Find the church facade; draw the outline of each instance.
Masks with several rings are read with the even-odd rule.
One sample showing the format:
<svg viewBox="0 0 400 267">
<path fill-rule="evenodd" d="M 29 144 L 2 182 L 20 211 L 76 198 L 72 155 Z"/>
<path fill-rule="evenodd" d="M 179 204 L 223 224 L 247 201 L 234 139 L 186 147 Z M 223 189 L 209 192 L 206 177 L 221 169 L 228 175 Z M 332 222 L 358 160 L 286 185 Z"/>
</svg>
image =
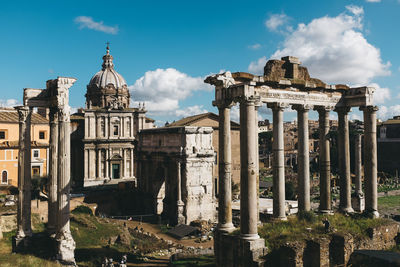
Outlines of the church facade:
<svg viewBox="0 0 400 267">
<path fill-rule="evenodd" d="M 136 139 L 140 130 L 154 127 L 154 120 L 145 117 L 146 112 L 144 105 L 137 108 L 130 108 L 130 93 L 125 80 L 114 68 L 113 58 L 107 45 L 107 51 L 103 58 L 102 69 L 93 76 L 87 86 L 86 101 L 86 107 L 71 116 L 71 163 L 74 186 L 81 187 L 95 186 L 110 183 L 118 183 L 122 181 L 131 181 L 136 183 L 135 166 L 135 149 Z"/>
</svg>

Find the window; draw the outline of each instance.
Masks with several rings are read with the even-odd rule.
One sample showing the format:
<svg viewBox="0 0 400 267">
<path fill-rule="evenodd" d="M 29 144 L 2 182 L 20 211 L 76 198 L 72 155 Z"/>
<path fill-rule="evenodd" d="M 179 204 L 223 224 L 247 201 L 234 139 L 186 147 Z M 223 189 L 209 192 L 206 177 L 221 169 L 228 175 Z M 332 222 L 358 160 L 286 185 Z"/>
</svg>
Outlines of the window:
<svg viewBox="0 0 400 267">
<path fill-rule="evenodd" d="M 35 149 L 34 151 L 33 149 L 33 158 L 38 158 L 39 156 L 39 150 Z"/>
<path fill-rule="evenodd" d="M 45 139 L 45 131 L 39 131 L 39 139 Z"/>
<path fill-rule="evenodd" d="M 3 170 L 5 171 L 2 171 L 1 179 L 1 183 L 4 184 L 8 184 L 8 175 L 7 171 Z"/>
<path fill-rule="evenodd" d="M 6 139 L 5 135 L 6 137 L 6 135 L 4 130 L 1 130 L 0 133 L 0 139 Z"/>
<path fill-rule="evenodd" d="M 32 166 L 32 176 L 35 177 L 40 177 L 40 166 Z"/>
<path fill-rule="evenodd" d="M 119 129 L 118 125 L 114 125 L 114 135 L 119 135 Z"/>
</svg>

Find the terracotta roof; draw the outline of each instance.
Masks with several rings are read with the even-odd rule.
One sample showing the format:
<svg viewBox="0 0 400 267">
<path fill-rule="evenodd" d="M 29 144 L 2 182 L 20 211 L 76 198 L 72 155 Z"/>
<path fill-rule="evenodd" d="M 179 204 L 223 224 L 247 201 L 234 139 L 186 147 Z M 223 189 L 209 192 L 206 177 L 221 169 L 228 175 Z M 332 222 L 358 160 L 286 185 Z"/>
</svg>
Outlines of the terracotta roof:
<svg viewBox="0 0 400 267">
<path fill-rule="evenodd" d="M 203 119 L 208 118 L 212 119 L 216 121 L 219 121 L 219 117 L 217 114 L 210 112 L 206 113 L 205 113 L 187 117 L 177 121 L 173 122 L 166 126 L 166 127 L 185 126 L 190 126 L 194 123 Z M 235 129 L 240 127 L 240 125 L 238 123 L 231 121 L 231 127 Z"/>
<path fill-rule="evenodd" d="M 6 110 L 8 111 L 2 110 L 0 112 L 0 123 L 18 123 L 19 121 L 19 119 L 17 111 L 11 110 Z M 49 122 L 46 118 L 36 113 L 32 113 L 32 118 L 31 122 L 35 124 L 48 124 Z"/>
</svg>

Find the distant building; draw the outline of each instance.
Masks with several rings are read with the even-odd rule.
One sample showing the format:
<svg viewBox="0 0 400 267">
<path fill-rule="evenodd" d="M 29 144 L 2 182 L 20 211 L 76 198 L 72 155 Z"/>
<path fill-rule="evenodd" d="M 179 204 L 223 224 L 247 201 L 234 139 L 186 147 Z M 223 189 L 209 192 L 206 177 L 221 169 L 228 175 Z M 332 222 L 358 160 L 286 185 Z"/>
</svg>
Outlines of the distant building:
<svg viewBox="0 0 400 267">
<path fill-rule="evenodd" d="M 217 190 L 218 186 L 218 159 L 219 135 L 219 131 L 218 126 L 219 116 L 211 112 L 207 112 L 209 113 L 205 113 L 187 117 L 175 122 L 171 123 L 166 127 L 186 126 L 213 127 L 212 141 L 213 139 L 213 146 L 216 154 L 215 157 L 215 165 L 213 171 L 214 186 Z M 235 183 L 240 183 L 240 126 L 238 123 L 231 121 L 231 134 L 232 166 L 232 181 Z"/>
<path fill-rule="evenodd" d="M 390 173 L 393 175 L 398 174 L 400 170 L 400 116 L 396 116 L 386 121 L 378 123 L 377 128 L 377 134 L 378 138 L 377 142 L 378 154 L 378 171 Z"/>
<path fill-rule="evenodd" d="M 1 177 L 0 186 L 10 185 L 18 187 L 18 162 L 19 140 L 19 117 L 17 111 L 10 108 L 2 108 L 0 111 L 0 167 Z M 31 167 L 32 177 L 38 177 L 47 176 L 48 170 L 48 159 L 49 137 L 49 123 L 47 119 L 37 113 L 33 112 L 32 114 L 31 127 Z"/>
<path fill-rule="evenodd" d="M 107 183 L 117 183 L 121 181 L 129 181 L 136 182 L 134 153 L 135 145 L 135 140 L 140 130 L 154 127 L 154 120 L 145 117 L 146 111 L 144 105 L 134 108 L 130 108 L 130 93 L 125 80 L 114 68 L 113 58 L 107 45 L 107 51 L 103 58 L 102 69 L 93 76 L 87 86 L 86 101 L 86 108 L 71 116 L 71 165 L 72 169 L 71 174 L 75 186 L 84 187 L 100 185 Z"/>
</svg>

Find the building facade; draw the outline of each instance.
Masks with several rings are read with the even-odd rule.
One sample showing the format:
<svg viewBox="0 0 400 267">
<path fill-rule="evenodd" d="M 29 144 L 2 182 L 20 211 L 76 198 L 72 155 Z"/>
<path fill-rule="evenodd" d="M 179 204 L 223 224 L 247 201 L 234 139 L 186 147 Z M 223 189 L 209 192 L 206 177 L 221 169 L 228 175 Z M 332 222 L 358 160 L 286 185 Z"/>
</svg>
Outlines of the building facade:
<svg viewBox="0 0 400 267">
<path fill-rule="evenodd" d="M 0 185 L 11 185 L 17 187 L 18 185 L 18 171 L 19 123 L 18 114 L 15 109 L 7 108 L 2 108 L 0 111 L 0 166 L 1 178 Z M 37 113 L 32 113 L 31 140 L 31 171 L 32 177 L 40 177 L 47 176 L 48 172 L 49 127 L 47 119 Z"/>
<path fill-rule="evenodd" d="M 83 187 L 101 185 L 107 183 L 117 183 L 121 181 L 131 181 L 136 182 L 134 156 L 135 140 L 140 130 L 154 127 L 154 121 L 144 116 L 146 112 L 144 105 L 137 108 L 130 108 L 130 94 L 125 80 L 114 68 L 113 58 L 107 45 L 107 51 L 103 58 L 102 69 L 93 76 L 87 86 L 86 101 L 86 107 L 71 116 L 72 130 L 71 142 L 72 164 L 74 185 Z"/>
</svg>

